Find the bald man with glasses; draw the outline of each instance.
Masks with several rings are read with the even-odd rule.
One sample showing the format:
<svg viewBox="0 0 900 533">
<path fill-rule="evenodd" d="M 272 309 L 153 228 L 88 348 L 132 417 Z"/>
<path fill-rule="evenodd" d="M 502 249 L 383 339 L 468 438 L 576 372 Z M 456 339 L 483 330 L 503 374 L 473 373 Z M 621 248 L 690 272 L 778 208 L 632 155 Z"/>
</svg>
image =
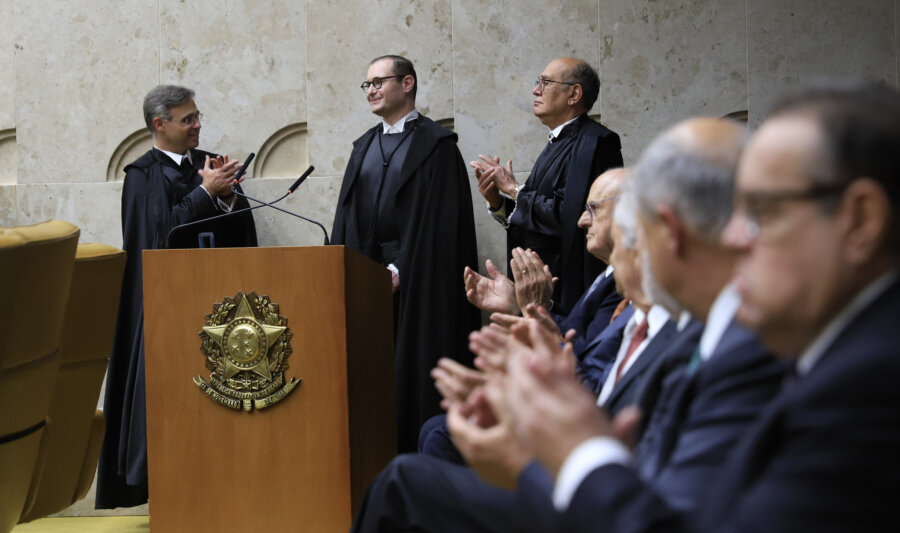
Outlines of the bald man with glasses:
<svg viewBox="0 0 900 533">
<path fill-rule="evenodd" d="M 479 160 L 469 163 L 474 167 L 479 189 L 493 217 L 507 229 L 508 260 L 512 261 L 514 249 L 518 247 L 535 251 L 553 275 L 560 279 L 553 291 L 554 312 L 566 315 L 606 266 L 586 251 L 577 224 L 585 205 L 591 182 L 606 170 L 623 166 L 619 136 L 587 116 L 599 95 L 599 77 L 586 61 L 574 58 L 559 58 L 550 62 L 538 77 L 532 90 L 534 115 L 549 129 L 546 146 L 538 157 L 527 180 L 523 184 L 516 181 L 510 160 L 504 168 L 498 157 L 480 155 Z M 516 282 L 521 272 L 509 268 L 509 276 Z"/>
</svg>

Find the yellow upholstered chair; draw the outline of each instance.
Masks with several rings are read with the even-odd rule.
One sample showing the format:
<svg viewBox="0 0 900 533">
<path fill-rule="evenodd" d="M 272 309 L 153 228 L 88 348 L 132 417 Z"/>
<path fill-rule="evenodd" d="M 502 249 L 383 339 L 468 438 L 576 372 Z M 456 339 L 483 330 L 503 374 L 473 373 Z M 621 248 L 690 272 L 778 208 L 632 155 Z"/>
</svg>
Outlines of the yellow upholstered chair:
<svg viewBox="0 0 900 533">
<path fill-rule="evenodd" d="M 42 463 L 42 443 L 49 426 L 46 421 L 59 365 L 60 338 L 79 231 L 77 227 L 62 221 L 51 221 L 31 226 L 0 229 L 0 327 L 0 447 L 0 533 L 6 533 L 14 526 L 33 501 L 36 485 L 32 483 Z"/>
<path fill-rule="evenodd" d="M 44 439 L 50 439 L 46 446 L 46 461 L 34 504 L 21 521 L 29 521 L 61 511 L 86 495 L 94 478 L 105 430 L 105 419 L 96 406 L 111 351 L 126 255 L 124 251 L 106 245 L 93 243 L 78 245 L 61 340 L 61 363 L 50 410 L 52 429 Z"/>
</svg>

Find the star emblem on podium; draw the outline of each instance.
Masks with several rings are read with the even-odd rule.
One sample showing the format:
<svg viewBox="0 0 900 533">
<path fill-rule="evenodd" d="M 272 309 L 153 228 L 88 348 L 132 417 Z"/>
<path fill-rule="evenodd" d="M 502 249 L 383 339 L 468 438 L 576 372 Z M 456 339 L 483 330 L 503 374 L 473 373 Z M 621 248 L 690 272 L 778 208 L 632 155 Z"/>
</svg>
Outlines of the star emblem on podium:
<svg viewBox="0 0 900 533">
<path fill-rule="evenodd" d="M 252 291 L 247 294 L 239 291 L 233 298 L 225 297 L 223 302 L 214 304 L 212 313 L 204 316 L 205 324 L 199 332 L 201 339 L 201 351 L 206 359 L 206 368 L 211 372 L 208 381 L 201 375 L 193 378 L 194 383 L 213 401 L 227 407 L 248 412 L 269 407 L 282 400 L 303 381 L 293 376 L 288 381 L 283 373 L 288 369 L 287 359 L 291 354 L 290 340 L 294 335 L 288 327 L 287 318 L 279 314 L 279 305 L 266 296 Z"/>
<path fill-rule="evenodd" d="M 263 323 L 258 320 L 249 304 L 245 295 L 241 295 L 234 318 L 228 323 L 215 326 L 206 326 L 202 329 L 221 349 L 225 357 L 224 379 L 228 379 L 243 371 L 251 371 L 268 380 L 272 379 L 269 363 L 268 350 L 283 333 L 287 328 L 283 326 L 274 326 Z"/>
</svg>

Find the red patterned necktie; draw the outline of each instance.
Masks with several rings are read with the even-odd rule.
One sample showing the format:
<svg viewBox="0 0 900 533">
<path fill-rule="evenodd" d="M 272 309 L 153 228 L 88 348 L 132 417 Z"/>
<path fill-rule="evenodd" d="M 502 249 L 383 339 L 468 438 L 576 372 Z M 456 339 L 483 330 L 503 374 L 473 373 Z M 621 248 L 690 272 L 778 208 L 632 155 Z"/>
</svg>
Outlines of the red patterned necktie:
<svg viewBox="0 0 900 533">
<path fill-rule="evenodd" d="M 639 345 L 646 339 L 648 331 L 648 321 L 646 317 L 635 329 L 632 335 L 628 349 L 617 370 L 615 384 L 618 384 L 623 374 L 627 364 Z"/>
</svg>

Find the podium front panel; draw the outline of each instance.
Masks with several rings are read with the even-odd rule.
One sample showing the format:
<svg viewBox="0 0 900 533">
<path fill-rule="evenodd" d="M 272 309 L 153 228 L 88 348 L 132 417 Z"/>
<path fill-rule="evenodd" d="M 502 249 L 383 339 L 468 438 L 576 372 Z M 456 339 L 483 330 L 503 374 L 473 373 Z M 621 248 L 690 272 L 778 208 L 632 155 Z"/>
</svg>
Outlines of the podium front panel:
<svg viewBox="0 0 900 533">
<path fill-rule="evenodd" d="M 391 376 L 392 351 L 389 273 L 344 247 L 264 248 L 147 251 L 143 254 L 149 485 L 151 531 L 304 531 L 347 531 L 351 524 L 353 507 L 363 487 L 389 458 L 394 426 L 393 381 L 352 394 L 355 359 L 371 367 L 382 376 Z M 293 335 L 285 380 L 295 377 L 303 381 L 276 405 L 250 412 L 231 409 L 212 401 L 192 380 L 195 376 L 210 377 L 199 334 L 214 305 L 239 292 L 268 296 L 279 309 Z M 366 470 L 351 477 L 351 446 L 359 459 L 375 449 L 379 455 L 365 460 Z M 381 417 L 386 433 L 371 421 L 359 431 L 357 409 Z M 367 291 L 348 294 L 348 277 L 353 286 L 364 280 Z M 348 404 L 351 396 L 369 404 L 354 408 Z M 365 344 L 359 337 L 377 331 Z M 360 323 L 360 317 L 371 317 L 371 323 Z"/>
</svg>

